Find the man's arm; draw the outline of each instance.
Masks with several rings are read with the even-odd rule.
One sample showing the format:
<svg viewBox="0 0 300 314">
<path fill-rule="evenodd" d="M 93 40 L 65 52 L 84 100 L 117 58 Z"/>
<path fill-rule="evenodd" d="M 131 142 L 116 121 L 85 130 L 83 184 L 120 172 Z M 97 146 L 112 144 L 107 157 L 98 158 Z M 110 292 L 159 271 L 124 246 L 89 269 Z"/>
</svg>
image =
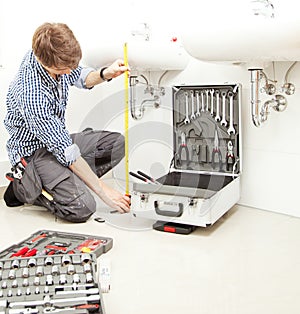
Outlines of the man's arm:
<svg viewBox="0 0 300 314">
<path fill-rule="evenodd" d="M 91 88 L 96 85 L 113 78 L 115 78 L 119 76 L 125 72 L 130 70 L 129 68 L 124 65 L 124 61 L 120 59 L 118 59 L 109 66 L 102 71 L 102 76 L 105 80 L 101 79 L 100 73 L 101 69 L 97 71 L 93 71 L 88 74 L 85 81 L 85 85 L 87 88 Z"/>
<path fill-rule="evenodd" d="M 76 161 L 72 163 L 69 167 L 80 179 L 84 181 L 86 185 L 100 197 L 108 206 L 117 210 L 122 213 L 129 212 L 130 208 L 130 197 L 123 195 L 119 192 L 106 186 L 96 175 L 91 169 L 85 160 L 80 156 Z"/>
</svg>

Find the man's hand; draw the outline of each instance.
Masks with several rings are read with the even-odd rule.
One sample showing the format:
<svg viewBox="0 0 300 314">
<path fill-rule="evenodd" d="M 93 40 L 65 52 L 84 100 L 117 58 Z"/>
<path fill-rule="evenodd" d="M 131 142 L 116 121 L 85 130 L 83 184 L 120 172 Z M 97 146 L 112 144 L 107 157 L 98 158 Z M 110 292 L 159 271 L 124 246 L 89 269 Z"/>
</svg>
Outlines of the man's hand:
<svg viewBox="0 0 300 314">
<path fill-rule="evenodd" d="M 122 213 L 129 212 L 130 208 L 130 198 L 111 188 L 105 185 L 96 175 L 91 169 L 87 162 L 80 156 L 73 164 L 68 167 L 80 178 L 80 179 L 84 181 L 87 186 L 92 190 L 110 207 L 117 210 Z"/>
<path fill-rule="evenodd" d="M 123 60 L 119 59 L 115 61 L 109 66 L 103 70 L 102 74 L 104 79 L 107 80 L 118 77 L 119 76 L 127 71 L 131 72 L 130 71 L 130 68 L 126 66 L 125 65 Z M 103 81 L 100 76 L 100 70 L 97 71 L 93 71 L 88 74 L 85 80 L 85 84 L 87 88 L 91 88 L 96 85 L 102 83 Z M 130 74 L 129 72 L 128 75 Z"/>
<path fill-rule="evenodd" d="M 110 79 L 115 78 L 119 76 L 127 71 L 130 71 L 130 68 L 125 66 L 124 61 L 120 59 L 118 59 L 114 62 L 108 67 L 103 71 L 103 75 L 107 80 Z"/>
<path fill-rule="evenodd" d="M 126 213 L 130 211 L 130 199 L 128 196 L 124 195 L 118 191 L 108 186 L 102 181 L 99 178 L 99 183 L 101 188 L 106 195 L 108 196 L 111 201 L 115 203 L 115 208 L 121 213 Z"/>
</svg>

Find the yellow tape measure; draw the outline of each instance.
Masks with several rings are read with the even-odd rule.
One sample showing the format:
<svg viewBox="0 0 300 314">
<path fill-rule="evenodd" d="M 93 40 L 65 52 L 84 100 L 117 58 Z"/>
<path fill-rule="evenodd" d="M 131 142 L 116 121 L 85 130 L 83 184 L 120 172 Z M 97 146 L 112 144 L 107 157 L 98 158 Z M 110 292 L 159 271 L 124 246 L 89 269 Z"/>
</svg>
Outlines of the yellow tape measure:
<svg viewBox="0 0 300 314">
<path fill-rule="evenodd" d="M 126 195 L 130 195 L 129 190 L 129 157 L 128 146 L 128 142 L 129 114 L 128 110 L 129 96 L 129 87 L 128 80 L 129 78 L 128 71 L 126 71 L 124 76 L 125 78 L 124 82 L 125 88 L 125 117 L 124 126 L 125 130 L 124 134 L 125 140 L 125 181 L 126 179 L 125 186 Z M 124 46 L 124 64 L 127 68 L 128 66 L 128 60 L 127 43 L 125 43 Z"/>
</svg>

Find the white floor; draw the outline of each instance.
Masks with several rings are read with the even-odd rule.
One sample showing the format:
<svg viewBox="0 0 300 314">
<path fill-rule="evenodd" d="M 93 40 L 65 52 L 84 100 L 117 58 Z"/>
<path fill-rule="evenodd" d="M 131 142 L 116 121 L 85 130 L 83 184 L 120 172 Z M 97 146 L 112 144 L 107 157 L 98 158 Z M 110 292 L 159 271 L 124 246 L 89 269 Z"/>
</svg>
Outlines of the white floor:
<svg viewBox="0 0 300 314">
<path fill-rule="evenodd" d="M 103 295 L 106 314 L 258 314 L 300 314 L 300 219 L 259 210 L 236 206 L 214 225 L 209 228 L 199 228 L 189 235 L 170 234 L 152 230 L 149 222 L 135 221 L 128 215 L 106 215 L 100 207 L 96 216 L 106 216 L 107 222 L 99 223 L 91 219 L 85 224 L 71 224 L 61 220 L 55 221 L 52 215 L 38 207 L 23 206 L 18 208 L 7 208 L 1 198 L 0 203 L 0 251 L 23 240 L 33 233 L 41 229 L 83 233 L 114 238 L 113 248 L 98 259 L 110 259 L 112 275 L 110 292 Z"/>
</svg>

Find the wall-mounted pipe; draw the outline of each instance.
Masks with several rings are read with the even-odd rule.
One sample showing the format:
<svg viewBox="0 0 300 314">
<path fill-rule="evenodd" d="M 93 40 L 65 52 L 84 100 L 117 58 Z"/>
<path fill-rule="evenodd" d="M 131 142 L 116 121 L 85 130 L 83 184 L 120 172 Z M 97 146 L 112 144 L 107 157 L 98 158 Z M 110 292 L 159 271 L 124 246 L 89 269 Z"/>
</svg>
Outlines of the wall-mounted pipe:
<svg viewBox="0 0 300 314">
<path fill-rule="evenodd" d="M 260 105 L 261 102 L 260 97 L 260 82 L 262 77 L 264 76 L 261 68 L 257 69 L 249 69 L 251 74 L 250 85 L 251 83 L 250 90 L 250 99 L 252 118 L 253 123 L 256 127 L 260 127 L 263 123 L 267 121 L 270 110 L 268 109 L 273 108 L 276 112 L 281 112 L 285 110 L 287 106 L 287 102 L 285 97 L 281 95 L 274 95 L 275 98 L 267 101 L 261 106 Z"/>
<path fill-rule="evenodd" d="M 250 87 L 250 99 L 252 116 L 252 120 L 255 126 L 258 127 L 262 124 L 259 118 L 259 109 L 260 105 L 259 90 L 261 77 L 261 73 L 262 69 L 251 69 L 250 72 L 251 76 Z"/>
<path fill-rule="evenodd" d="M 164 87 L 161 87 L 160 84 L 163 77 L 167 72 L 168 71 L 165 71 L 159 80 L 159 84 L 158 86 L 150 85 L 148 79 L 143 75 L 138 75 L 141 77 L 146 81 L 146 86 L 145 93 L 150 93 L 153 98 L 143 99 L 141 103 L 137 107 L 136 94 L 136 86 L 140 83 L 137 75 L 133 75 L 129 77 L 130 97 L 130 109 L 131 115 L 134 120 L 139 120 L 143 118 L 146 104 L 151 103 L 154 107 L 155 108 L 159 108 L 161 103 L 161 96 L 165 96 L 165 91 Z"/>
</svg>

